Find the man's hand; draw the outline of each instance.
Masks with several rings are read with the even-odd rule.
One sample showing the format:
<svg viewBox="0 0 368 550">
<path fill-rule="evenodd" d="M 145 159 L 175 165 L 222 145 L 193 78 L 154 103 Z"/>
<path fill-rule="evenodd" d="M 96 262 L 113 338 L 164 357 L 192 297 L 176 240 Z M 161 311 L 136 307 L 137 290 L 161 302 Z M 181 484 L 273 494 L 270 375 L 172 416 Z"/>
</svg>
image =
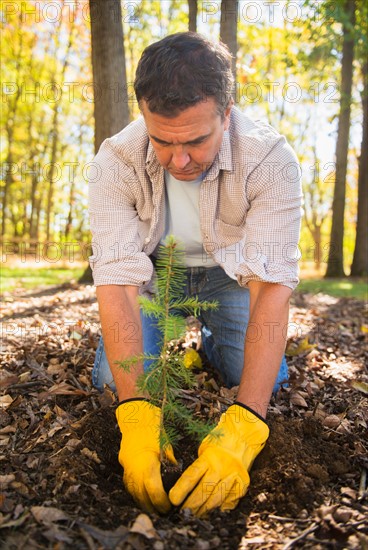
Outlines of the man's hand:
<svg viewBox="0 0 368 550">
<path fill-rule="evenodd" d="M 127 490 L 145 511 L 166 513 L 170 510 L 171 504 L 163 487 L 160 470 L 160 447 L 159 434 L 161 413 L 159 408 L 142 399 L 130 399 L 120 404 L 116 411 L 117 420 L 122 436 L 122 440 L 119 455 L 119 461 L 124 469 L 123 481 Z M 169 444 L 164 450 L 165 455 L 168 460 L 176 464 L 172 448 Z"/>
<path fill-rule="evenodd" d="M 217 426 L 201 443 L 198 453 L 199 458 L 184 472 L 169 493 L 169 498 L 174 505 L 182 505 L 182 508 L 189 508 L 196 516 L 202 516 L 214 508 L 219 507 L 223 510 L 230 510 L 236 507 L 240 498 L 246 494 L 250 482 L 248 473 L 255 459 L 266 443 L 269 433 L 269 429 L 267 425 L 262 419 L 240 403 L 235 403 L 221 417 Z"/>
</svg>

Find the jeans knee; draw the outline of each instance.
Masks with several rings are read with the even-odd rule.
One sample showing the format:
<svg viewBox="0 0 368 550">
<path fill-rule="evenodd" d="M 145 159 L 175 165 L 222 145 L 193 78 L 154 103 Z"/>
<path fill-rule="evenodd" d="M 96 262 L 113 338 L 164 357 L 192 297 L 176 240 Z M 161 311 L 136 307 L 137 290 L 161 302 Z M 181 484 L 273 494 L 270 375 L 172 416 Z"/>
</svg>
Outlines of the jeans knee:
<svg viewBox="0 0 368 550">
<path fill-rule="evenodd" d="M 92 383 L 95 388 L 102 392 L 104 390 L 104 386 L 108 385 L 112 391 L 116 391 L 116 387 L 113 378 L 107 358 L 104 347 L 103 339 L 101 336 L 96 352 L 94 364 L 92 372 Z"/>
</svg>

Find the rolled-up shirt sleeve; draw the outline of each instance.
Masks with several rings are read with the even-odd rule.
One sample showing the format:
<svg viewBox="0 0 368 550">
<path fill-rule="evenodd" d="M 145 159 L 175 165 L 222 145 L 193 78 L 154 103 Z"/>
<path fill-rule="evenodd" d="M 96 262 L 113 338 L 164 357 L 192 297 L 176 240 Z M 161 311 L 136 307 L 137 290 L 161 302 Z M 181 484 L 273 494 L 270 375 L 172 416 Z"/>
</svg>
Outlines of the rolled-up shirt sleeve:
<svg viewBox="0 0 368 550">
<path fill-rule="evenodd" d="M 269 154 L 249 176 L 248 186 L 251 191 L 249 198 L 250 204 L 246 219 L 246 235 L 241 262 L 238 264 L 236 276 L 240 285 L 245 287 L 250 280 L 282 284 L 294 290 L 299 281 L 298 275 L 299 243 L 302 208 L 301 172 L 298 160 L 294 152 L 282 136 L 278 141 Z"/>
<path fill-rule="evenodd" d="M 95 285 L 129 285 L 140 286 L 150 280 L 152 276 L 153 268 L 151 261 L 142 250 L 142 237 L 139 231 L 140 222 L 135 206 L 135 200 L 133 190 L 136 177 L 133 167 L 128 165 L 116 153 L 108 140 L 105 140 L 89 168 L 89 205 L 90 227 L 92 235 L 92 255 L 89 259 L 92 270 Z"/>
</svg>

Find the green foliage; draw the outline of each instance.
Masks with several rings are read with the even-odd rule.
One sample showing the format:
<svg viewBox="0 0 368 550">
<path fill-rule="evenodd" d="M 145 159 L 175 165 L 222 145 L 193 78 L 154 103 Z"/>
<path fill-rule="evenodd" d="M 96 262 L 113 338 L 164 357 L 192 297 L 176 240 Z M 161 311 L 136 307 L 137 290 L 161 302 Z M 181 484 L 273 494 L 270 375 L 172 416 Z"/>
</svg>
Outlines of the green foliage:
<svg viewBox="0 0 368 550">
<path fill-rule="evenodd" d="M 321 293 L 337 297 L 347 297 L 354 298 L 365 301 L 368 299 L 368 281 L 365 279 L 350 279 L 345 278 L 341 279 L 306 279 L 301 281 L 297 288 L 297 291 L 306 292 L 314 294 Z"/>
<path fill-rule="evenodd" d="M 8 292 L 12 292 L 16 289 L 22 288 L 27 289 L 31 289 L 38 288 L 42 286 L 57 285 L 69 282 L 73 280 L 77 280 L 83 273 L 83 268 L 72 268 L 68 267 L 62 268 L 31 268 L 28 263 L 26 272 L 24 267 L 1 267 L 0 288 L 0 293 Z"/>
<path fill-rule="evenodd" d="M 183 314 L 198 315 L 200 310 L 215 309 L 219 305 L 215 302 L 201 301 L 196 297 L 183 297 L 186 281 L 186 268 L 184 262 L 184 251 L 173 236 L 168 236 L 164 245 L 160 247 L 156 266 L 157 272 L 157 292 L 152 300 L 143 297 L 139 297 L 139 302 L 145 315 L 156 319 L 162 335 L 162 339 L 160 352 L 158 356 L 143 354 L 142 356 L 130 358 L 119 364 L 127 373 L 137 363 L 143 360 L 151 360 L 150 369 L 138 378 L 137 385 L 141 393 L 148 394 L 151 402 L 162 409 L 160 436 L 161 449 L 169 443 L 173 444 L 180 434 L 185 432 L 201 440 L 206 436 L 213 427 L 192 415 L 191 411 L 180 401 L 180 394 L 183 388 L 194 388 L 197 384 L 193 371 L 184 364 L 184 352 L 177 343 L 184 335 L 186 326 Z"/>
<path fill-rule="evenodd" d="M 0 194 L 3 201 L 6 188 L 7 203 L 2 214 L 5 218 L 5 236 L 40 238 L 44 237 L 48 195 L 51 183 L 54 190 L 54 198 L 51 211 L 51 235 L 54 240 L 61 240 L 66 228 L 68 213 L 73 210 L 68 240 L 72 237 L 82 239 L 87 233 L 84 220 L 87 203 L 87 186 L 84 165 L 93 156 L 93 133 L 91 126 L 93 119 L 93 109 L 89 55 L 89 28 L 86 24 L 82 5 L 77 6 L 73 17 L 67 17 L 68 7 L 62 12 L 65 17 L 57 17 L 52 24 L 45 19 L 42 3 L 24 2 L 13 11 L 5 9 L 1 41 L 4 86 L 2 97 L 1 119 L 3 130 L 0 156 L 3 166 L 0 178 Z M 52 141 L 56 134 L 56 148 L 52 151 Z M 74 181 L 79 181 L 72 194 L 71 189 Z"/>
<path fill-rule="evenodd" d="M 93 95 L 90 56 L 90 29 L 87 3 L 78 3 L 72 8 L 61 1 L 63 17 L 51 22 L 44 16 L 43 4 L 27 1 L 13 5 L 18 9 L 4 11 L 2 40 L 3 76 L 4 83 L 0 116 L 3 128 L 1 158 L 3 168 L 0 180 L 0 195 L 4 196 L 7 166 L 11 167 L 7 192 L 7 204 L 4 209 L 6 238 L 18 237 L 44 239 L 48 192 L 50 187 L 50 166 L 54 166 L 54 197 L 51 214 L 51 238 L 55 241 L 86 240 L 88 228 L 86 223 L 88 164 L 93 158 Z M 328 242 L 329 209 L 332 203 L 333 180 L 331 167 L 334 161 L 336 123 L 339 109 L 339 86 L 342 38 L 342 27 L 346 19 L 345 0 L 286 0 L 282 2 L 259 3 L 259 9 L 254 10 L 255 3 L 239 2 L 237 71 L 238 75 L 238 106 L 253 118 L 264 118 L 287 137 L 301 161 L 309 227 L 314 227 L 313 212 L 325 236 L 322 247 Z M 129 100 L 132 120 L 140 114 L 133 92 L 134 75 L 139 58 L 145 46 L 171 33 L 186 30 L 188 21 L 188 0 L 143 0 L 122 3 Z M 356 0 L 355 51 L 355 61 L 350 159 L 359 155 L 362 112 L 361 106 L 362 68 L 368 56 L 368 3 L 364 0 Z M 215 41 L 218 37 L 221 5 L 219 1 L 199 4 L 198 30 Z M 345 244 L 350 250 L 355 233 L 357 184 L 347 199 Z M 354 161 L 349 160 L 348 182 L 357 182 L 357 176 Z M 51 143 L 56 128 L 58 132 L 57 148 L 53 159 Z M 296 88 L 302 93 L 298 100 L 291 99 Z M 320 173 L 313 176 L 311 168 L 320 165 Z M 277 16 L 271 20 L 272 3 Z M 72 43 L 68 54 L 67 47 L 69 36 Z M 66 58 L 66 71 L 63 76 L 63 65 Z M 58 115 L 57 125 L 54 118 L 56 111 Z"/>
</svg>

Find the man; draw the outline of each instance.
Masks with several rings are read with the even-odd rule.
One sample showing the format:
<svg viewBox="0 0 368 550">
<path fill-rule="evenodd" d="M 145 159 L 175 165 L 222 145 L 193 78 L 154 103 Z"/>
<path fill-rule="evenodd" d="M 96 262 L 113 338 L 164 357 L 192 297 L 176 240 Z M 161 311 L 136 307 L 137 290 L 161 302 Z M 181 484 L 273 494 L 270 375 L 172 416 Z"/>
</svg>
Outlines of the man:
<svg viewBox="0 0 368 550">
<path fill-rule="evenodd" d="M 233 106 L 232 91 L 231 56 L 224 45 L 212 43 L 197 33 L 177 33 L 151 45 L 143 53 L 136 72 L 135 90 L 142 117 L 103 143 L 96 157 L 96 178 L 90 182 L 90 213 L 94 250 L 91 260 L 97 292 L 103 336 L 96 354 L 92 383 L 102 390 L 106 382 L 117 391 L 120 403 L 117 409 L 117 420 L 123 436 L 119 459 L 124 468 L 124 484 L 144 510 L 166 513 L 173 503 L 189 509 L 199 516 L 216 507 L 226 510 L 235 507 L 249 486 L 249 471 L 255 458 L 265 444 L 269 432 L 265 419 L 272 391 L 288 376 L 284 353 L 290 295 L 297 282 L 297 247 L 301 214 L 301 194 L 299 169 L 296 157 L 284 138 L 269 126 L 252 120 Z M 138 392 L 135 382 L 145 366 L 138 364 L 127 373 L 116 365 L 121 360 L 157 349 L 161 334 L 152 321 L 140 314 L 137 297 L 154 291 L 152 284 L 155 256 L 159 244 L 169 232 L 185 244 L 188 283 L 186 294 L 197 294 L 201 300 L 216 299 L 220 304 L 218 310 L 201 314 L 204 350 L 229 387 L 239 384 L 237 400 L 220 418 L 218 437 L 207 437 L 199 447 L 199 458 L 185 471 L 167 496 L 161 482 L 158 434 L 160 411 L 149 403 L 149 397 Z M 175 463 L 172 448 L 166 448 L 167 458 Z"/>
</svg>

